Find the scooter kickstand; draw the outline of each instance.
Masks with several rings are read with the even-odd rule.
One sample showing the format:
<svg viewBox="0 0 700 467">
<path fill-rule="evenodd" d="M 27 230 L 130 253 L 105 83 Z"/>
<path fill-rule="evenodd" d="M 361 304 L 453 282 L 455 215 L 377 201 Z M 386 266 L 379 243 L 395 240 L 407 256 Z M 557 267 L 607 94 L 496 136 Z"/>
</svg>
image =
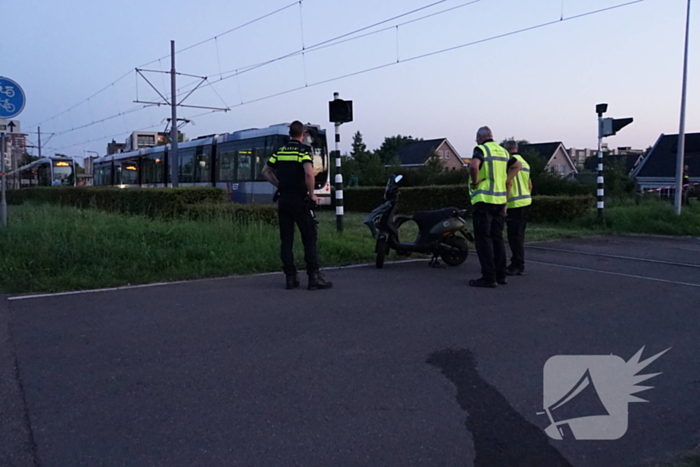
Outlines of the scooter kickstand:
<svg viewBox="0 0 700 467">
<path fill-rule="evenodd" d="M 430 261 L 429 266 L 435 268 L 445 268 L 445 265 L 440 264 L 438 257 L 438 255 L 436 255 L 432 257 Z"/>
</svg>

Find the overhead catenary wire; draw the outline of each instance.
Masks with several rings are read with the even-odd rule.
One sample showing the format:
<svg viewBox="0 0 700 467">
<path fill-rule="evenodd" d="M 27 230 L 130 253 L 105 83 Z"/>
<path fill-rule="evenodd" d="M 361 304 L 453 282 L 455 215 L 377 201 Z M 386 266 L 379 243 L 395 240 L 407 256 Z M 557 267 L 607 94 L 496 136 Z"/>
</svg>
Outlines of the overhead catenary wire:
<svg viewBox="0 0 700 467">
<path fill-rule="evenodd" d="M 296 5 L 301 1 L 297 0 L 287 5 L 242 24 L 222 33 L 216 35 L 180 50 L 176 51 L 176 54 L 181 53 L 210 41 L 217 37 L 225 35 L 248 26 L 286 10 Z M 85 103 L 90 99 L 95 97 L 130 75 L 134 71 L 131 69 L 87 98 L 82 100 L 65 110 L 34 124 L 28 126 L 33 128 L 67 113 Z M 142 65 L 136 68 L 141 68 L 169 57 L 171 55 L 166 55 Z"/>
<path fill-rule="evenodd" d="M 277 97 L 311 87 L 317 86 L 382 69 L 403 63 L 411 62 L 452 51 L 519 34 L 574 20 L 594 15 L 644 2 L 645 0 L 633 0 L 625 3 L 598 9 L 561 19 L 547 21 L 539 24 L 484 38 L 418 55 L 403 59 L 397 62 L 393 61 L 380 65 L 319 81 L 246 101 L 230 107 L 231 109 Z M 59 149 L 63 149 L 104 139 L 110 137 L 109 136 L 64 147 Z M 190 118 L 194 118 L 212 113 L 213 112 L 206 112 Z"/>
<path fill-rule="evenodd" d="M 372 28 L 416 13 L 445 2 L 446 0 L 439 0 L 428 4 L 374 23 L 323 41 L 306 48 L 303 42 L 303 22 L 302 25 L 302 48 L 294 52 L 270 60 L 246 67 L 240 72 L 238 68 L 233 75 L 222 77 L 216 82 L 228 79 L 289 57 L 296 56 L 305 51 L 313 51 L 323 48 L 329 47 L 355 39 L 355 38 L 348 37 Z M 65 134 L 116 118 L 121 114 L 119 113 L 95 122 L 75 127 L 71 122 L 71 129 L 65 130 L 57 133 L 57 135 Z M 415 19 L 401 24 L 408 24 L 459 8 L 481 1 L 479 0 L 471 0 L 471 1 L 443 11 L 420 18 Z M 177 96 L 177 98 L 189 92 L 188 88 L 194 84 L 188 84 L 177 90 L 181 91 Z M 138 73 L 135 74 L 136 84 L 136 100 L 139 101 Z M 241 104 L 244 102 L 239 78 L 237 78 Z M 160 62 L 165 56 L 142 65 L 140 68 L 156 62 Z M 178 53 L 209 41 L 206 40 L 177 52 Z M 385 30 L 395 28 L 391 26 L 383 30 L 372 32 L 357 38 L 376 33 Z M 208 81 L 201 88 L 212 86 L 215 82 Z M 285 9 L 298 4 L 301 5 L 302 1 L 298 1 L 288 5 Z M 129 112 L 140 110 L 147 107 L 138 107 Z M 238 27 L 238 29 L 253 23 L 250 22 Z M 214 91 L 224 103 L 224 101 L 215 89 Z M 163 72 L 163 70 L 142 70 L 145 71 L 156 71 Z M 333 43 L 340 39 L 346 39 L 340 42 Z M 168 104 L 164 100 L 162 104 Z M 235 28 L 227 32 L 232 32 Z M 262 16 L 256 20 L 262 19 Z M 177 73 L 179 76 L 183 73 Z M 278 12 L 283 10 L 275 10 Z M 218 36 L 214 36 L 214 40 Z"/>
<path fill-rule="evenodd" d="M 279 13 L 295 6 L 303 0 L 297 0 L 285 6 L 235 27 L 192 45 L 176 51 L 175 53 L 178 54 L 189 50 L 198 46 L 214 40 L 218 37 L 220 37 L 236 31 Z M 149 65 L 163 59 L 171 57 L 169 54 L 137 67 L 141 68 Z"/>
<path fill-rule="evenodd" d="M 306 64 L 305 48 L 304 29 L 303 16 L 302 3 L 300 0 L 299 3 L 300 28 L 302 48 L 302 57 L 304 76 L 304 80 L 306 84 L 308 84 Z"/>
<path fill-rule="evenodd" d="M 247 66 L 238 67 L 234 70 L 229 70 L 221 74 L 225 75 L 217 81 L 225 80 L 263 67 L 302 54 L 309 53 L 326 48 L 335 46 L 347 42 L 388 30 L 395 29 L 393 25 L 386 28 L 371 32 L 355 37 L 350 37 L 367 30 L 416 13 L 445 2 L 446 0 L 442 0 L 411 10 L 381 21 L 371 24 L 323 41 L 308 47 L 304 47 L 295 51 L 270 59 Z M 425 19 L 476 3 L 482 0 L 471 0 L 469 2 L 435 13 L 403 23 L 400 23 L 399 26 L 411 23 Z"/>
<path fill-rule="evenodd" d="M 616 9 L 643 2 L 646 0 L 633 0 L 625 3 L 599 9 L 565 18 L 562 20 L 559 19 L 500 34 L 450 47 L 441 49 L 392 62 L 349 73 L 343 75 L 309 84 L 308 87 L 316 86 L 367 73 L 403 63 L 414 61 L 475 45 L 519 34 L 557 24 Z M 302 86 L 279 92 L 262 97 L 246 101 L 242 104 L 233 106 L 232 108 L 276 97 L 303 89 L 307 86 Z"/>
</svg>

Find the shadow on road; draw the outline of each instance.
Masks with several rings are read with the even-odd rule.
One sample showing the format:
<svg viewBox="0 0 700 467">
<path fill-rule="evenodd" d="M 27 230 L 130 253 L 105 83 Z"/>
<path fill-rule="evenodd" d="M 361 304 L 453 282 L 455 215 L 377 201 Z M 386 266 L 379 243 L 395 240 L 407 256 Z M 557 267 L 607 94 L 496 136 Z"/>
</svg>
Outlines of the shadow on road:
<svg viewBox="0 0 700 467">
<path fill-rule="evenodd" d="M 544 432 L 521 416 L 497 390 L 482 379 L 477 370 L 473 354 L 467 349 L 445 349 L 431 354 L 426 362 L 431 365 L 441 369 L 442 374 L 456 386 L 457 390 L 456 398 L 461 408 L 468 413 L 465 425 L 472 434 L 475 452 L 474 467 L 494 467 L 533 466 L 543 467 L 572 466 L 555 448 L 549 445 L 548 438 Z"/>
</svg>

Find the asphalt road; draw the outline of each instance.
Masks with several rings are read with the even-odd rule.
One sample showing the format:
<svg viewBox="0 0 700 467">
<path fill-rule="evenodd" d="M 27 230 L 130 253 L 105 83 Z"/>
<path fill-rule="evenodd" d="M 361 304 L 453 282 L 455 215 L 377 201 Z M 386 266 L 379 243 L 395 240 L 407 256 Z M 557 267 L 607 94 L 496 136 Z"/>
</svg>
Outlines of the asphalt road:
<svg viewBox="0 0 700 467">
<path fill-rule="evenodd" d="M 84 294 L 1 300 L 0 319 L 0 465 L 39 466 L 473 466 L 632 466 L 671 458 L 697 446 L 700 421 L 700 240 L 642 237 L 609 237 L 541 243 L 527 247 L 527 276 L 511 278 L 509 284 L 495 289 L 473 289 L 466 282 L 480 274 L 475 254 L 460 268 L 434 269 L 421 262 L 328 271 L 326 276 L 337 284 L 332 291 L 283 290 L 281 275 L 215 280 Z M 641 384 L 654 387 L 637 395 L 649 403 L 629 403 L 627 431 L 620 439 L 599 441 L 548 438 L 544 430 L 550 423 L 543 407 L 543 367 L 555 355 L 615 355 L 627 362 L 645 345 L 642 360 L 670 348 L 640 373 L 663 373 Z M 596 408 L 590 387 L 566 407 L 583 416 Z M 607 382 L 597 379 L 596 388 L 602 395 Z"/>
</svg>

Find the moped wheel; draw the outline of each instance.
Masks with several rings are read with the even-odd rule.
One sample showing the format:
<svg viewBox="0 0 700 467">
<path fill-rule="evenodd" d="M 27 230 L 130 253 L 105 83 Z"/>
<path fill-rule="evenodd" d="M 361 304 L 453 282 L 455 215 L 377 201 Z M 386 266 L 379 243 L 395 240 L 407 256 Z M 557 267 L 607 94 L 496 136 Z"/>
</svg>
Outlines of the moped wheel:
<svg viewBox="0 0 700 467">
<path fill-rule="evenodd" d="M 445 263 L 451 266 L 458 266 L 465 262 L 468 256 L 468 246 L 465 240 L 460 237 L 453 236 L 445 239 L 442 243 L 440 252 L 440 256 Z"/>
<path fill-rule="evenodd" d="M 389 248 L 385 239 L 379 238 L 376 245 L 376 260 L 375 264 L 377 268 L 383 268 L 387 252 L 388 252 Z"/>
</svg>

